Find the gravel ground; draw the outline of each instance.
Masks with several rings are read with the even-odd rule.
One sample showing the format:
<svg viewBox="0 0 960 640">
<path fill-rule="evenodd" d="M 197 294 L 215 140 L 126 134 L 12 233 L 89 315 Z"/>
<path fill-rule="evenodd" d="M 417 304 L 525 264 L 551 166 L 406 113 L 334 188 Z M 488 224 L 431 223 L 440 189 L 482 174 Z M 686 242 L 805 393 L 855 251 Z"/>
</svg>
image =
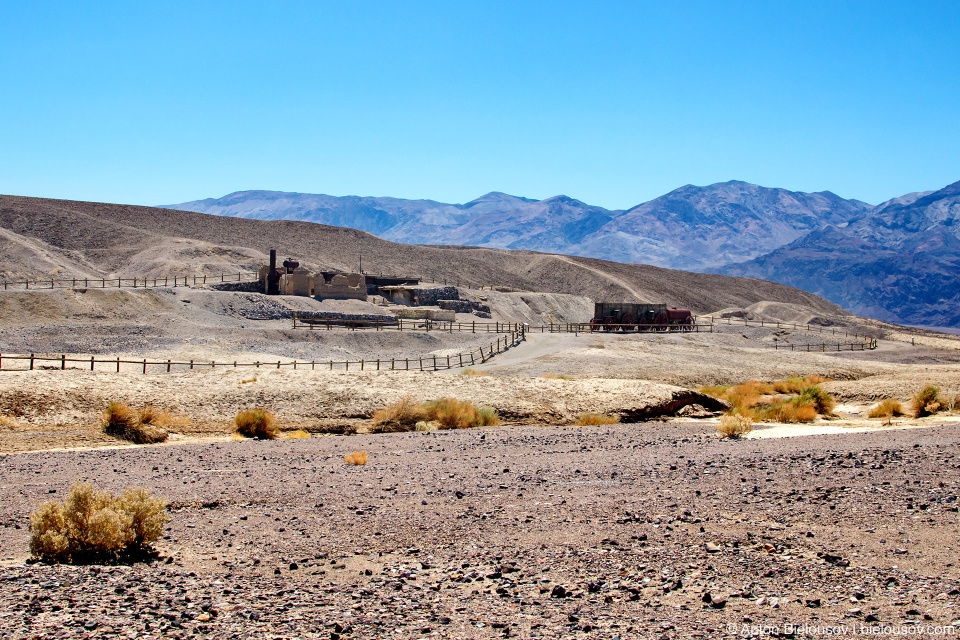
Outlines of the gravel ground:
<svg viewBox="0 0 960 640">
<path fill-rule="evenodd" d="M 263 442 L 254 441 L 3 456 L 0 466 L 0 535 L 2 542 L 0 612 L 7 637 L 420 638 L 639 638 L 734 637 L 761 625 L 784 637 L 817 637 L 826 633 L 788 633 L 787 626 L 842 627 L 864 636 L 886 626 L 911 634 L 960 621 L 957 509 L 960 426 L 849 435 L 719 442 L 699 423 L 654 423 L 595 427 L 528 427 Z M 162 559 L 150 565 L 69 567 L 26 564 L 27 513 L 45 499 L 62 497 L 75 479 L 90 479 L 113 491 L 129 485 L 147 486 L 172 502 L 169 530 L 158 546 Z M 341 456 L 356 448 L 370 451 L 366 467 L 346 467 Z"/>
</svg>

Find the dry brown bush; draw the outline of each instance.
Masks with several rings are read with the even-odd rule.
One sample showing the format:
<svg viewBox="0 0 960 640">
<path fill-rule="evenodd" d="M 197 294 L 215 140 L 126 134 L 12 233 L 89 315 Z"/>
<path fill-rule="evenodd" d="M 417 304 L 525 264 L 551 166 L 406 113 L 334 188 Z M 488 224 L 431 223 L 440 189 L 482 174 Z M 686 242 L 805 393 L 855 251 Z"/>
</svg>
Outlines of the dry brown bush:
<svg viewBox="0 0 960 640">
<path fill-rule="evenodd" d="M 546 379 L 576 380 L 577 379 L 573 376 L 562 374 L 564 375 L 559 375 L 553 372 L 549 372 L 544 374 L 539 377 Z"/>
<path fill-rule="evenodd" d="M 800 403 L 792 401 L 778 403 L 765 410 L 764 415 L 764 419 L 776 422 L 785 423 L 802 423 L 811 422 L 816 419 L 818 413 L 816 407 L 809 403 Z"/>
<path fill-rule="evenodd" d="M 735 413 L 721 416 L 717 431 L 722 438 L 730 438 L 734 439 L 739 438 L 752 431 L 753 423 L 751 417 L 739 413 Z"/>
<path fill-rule="evenodd" d="M 292 431 L 286 432 L 282 435 L 283 439 L 307 439 L 311 438 L 311 434 L 305 430 L 301 429 Z"/>
<path fill-rule="evenodd" d="M 275 415 L 263 408 L 256 408 L 242 411 L 234 418 L 235 432 L 247 438 L 272 439 L 276 439 L 279 435 L 279 429 L 276 425 Z"/>
<path fill-rule="evenodd" d="M 616 424 L 620 422 L 619 416 L 613 415 L 608 415 L 590 412 L 586 412 L 581 414 L 574 426 L 606 425 L 611 424 Z"/>
<path fill-rule="evenodd" d="M 166 441 L 170 434 L 155 422 L 165 417 L 169 422 L 169 415 L 164 412 L 158 412 L 151 406 L 144 407 L 143 412 L 139 413 L 122 403 L 112 401 L 102 415 L 102 420 L 106 434 L 138 444 L 152 444 Z"/>
<path fill-rule="evenodd" d="M 417 423 L 429 419 L 424 407 L 416 402 L 412 396 L 406 396 L 396 403 L 388 406 L 375 412 L 373 418 L 373 431 L 380 433 L 407 431 L 414 430 Z"/>
<path fill-rule="evenodd" d="M 462 371 L 462 375 L 475 376 L 481 377 L 488 376 L 488 373 L 470 368 L 467 368 Z"/>
<path fill-rule="evenodd" d="M 31 530 L 30 551 L 32 555 L 46 562 L 60 562 L 79 563 L 109 560 L 136 560 L 149 554 L 151 544 L 159 539 L 168 520 L 165 501 L 154 497 L 144 489 L 128 488 L 119 497 L 107 492 L 95 491 L 90 483 L 76 483 L 63 503 L 53 501 L 45 503 L 31 515 Z"/>
<path fill-rule="evenodd" d="M 7 427 L 11 427 L 16 425 L 17 423 L 16 419 L 5 415 L 0 415 L 0 426 Z"/>
<path fill-rule="evenodd" d="M 492 426 L 500 424 L 499 418 L 493 409 L 488 407 L 477 408 L 470 401 L 460 401 L 454 398 L 442 398 L 424 404 L 429 420 L 437 422 L 442 429 L 459 429 L 483 426 Z"/>
<path fill-rule="evenodd" d="M 367 451 L 353 451 L 353 452 L 344 456 L 345 462 L 349 465 L 364 466 L 367 462 Z"/>
<path fill-rule="evenodd" d="M 904 415 L 902 404 L 898 401 L 893 399 L 885 399 L 870 410 L 868 414 L 868 418 L 884 418 Z"/>
<path fill-rule="evenodd" d="M 913 397 L 912 401 L 914 418 L 918 418 L 933 414 L 941 410 L 942 406 L 939 396 L 939 388 L 932 386 L 926 386 Z"/>
</svg>

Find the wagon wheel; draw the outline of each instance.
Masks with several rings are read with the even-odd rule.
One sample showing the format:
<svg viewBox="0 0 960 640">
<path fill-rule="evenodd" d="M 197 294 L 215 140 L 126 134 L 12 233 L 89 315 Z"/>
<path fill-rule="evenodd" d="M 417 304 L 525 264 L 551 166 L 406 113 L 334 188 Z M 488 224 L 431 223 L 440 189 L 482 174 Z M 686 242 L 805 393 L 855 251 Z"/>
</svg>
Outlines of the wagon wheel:
<svg viewBox="0 0 960 640">
<path fill-rule="evenodd" d="M 603 320 L 598 318 L 593 318 L 590 322 L 590 330 L 591 332 L 599 330 L 602 324 L 603 324 Z"/>
<path fill-rule="evenodd" d="M 645 318 L 641 317 L 637 322 L 637 331 L 643 332 L 648 330 L 649 321 Z"/>
<path fill-rule="evenodd" d="M 620 321 L 621 327 L 620 327 L 623 332 L 630 332 L 636 330 L 636 317 L 631 313 L 627 312 L 621 316 Z"/>
<path fill-rule="evenodd" d="M 655 331 L 664 331 L 668 330 L 668 326 L 669 321 L 666 313 L 660 312 L 655 318 L 653 324 L 657 326 L 653 327 Z"/>
<path fill-rule="evenodd" d="M 607 332 L 616 330 L 615 323 L 616 325 L 615 318 L 611 317 L 607 317 L 603 319 L 604 331 L 608 331 Z"/>
</svg>

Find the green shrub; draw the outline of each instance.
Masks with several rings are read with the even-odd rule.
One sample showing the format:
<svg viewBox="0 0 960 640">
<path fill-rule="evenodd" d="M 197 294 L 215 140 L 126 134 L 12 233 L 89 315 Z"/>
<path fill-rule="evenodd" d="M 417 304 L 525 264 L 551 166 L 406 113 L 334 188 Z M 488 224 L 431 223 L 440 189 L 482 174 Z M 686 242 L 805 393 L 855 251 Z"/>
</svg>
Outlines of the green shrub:
<svg viewBox="0 0 960 640">
<path fill-rule="evenodd" d="M 234 420 L 236 433 L 246 438 L 275 439 L 279 436 L 280 431 L 276 424 L 275 416 L 264 408 L 256 408 L 255 409 L 245 410 L 238 413 Z"/>
<path fill-rule="evenodd" d="M 486 407 L 479 409 L 468 401 L 460 401 L 454 398 L 443 398 L 426 403 L 424 406 L 429 420 L 436 421 L 442 429 L 458 429 L 485 426 L 492 426 L 500 424 L 499 418 L 492 408 Z"/>
<path fill-rule="evenodd" d="M 33 556 L 47 562 L 80 563 L 115 560 L 136 560 L 149 554 L 151 544 L 159 539 L 168 520 L 165 501 L 152 497 L 151 493 L 143 489 L 127 488 L 121 496 L 115 496 L 108 492 L 95 491 L 90 483 L 76 483 L 63 504 L 53 501 L 45 503 L 31 515 L 31 530 L 30 551 Z"/>
</svg>

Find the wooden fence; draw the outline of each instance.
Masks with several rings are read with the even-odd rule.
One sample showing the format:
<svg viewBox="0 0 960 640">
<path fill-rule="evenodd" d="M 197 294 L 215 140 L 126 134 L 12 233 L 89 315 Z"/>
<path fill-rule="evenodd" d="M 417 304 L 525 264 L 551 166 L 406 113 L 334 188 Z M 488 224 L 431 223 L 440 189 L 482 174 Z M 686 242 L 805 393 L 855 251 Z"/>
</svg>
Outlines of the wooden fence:
<svg viewBox="0 0 960 640">
<path fill-rule="evenodd" d="M 715 324 L 740 325 L 744 326 L 767 327 L 772 327 L 804 331 L 823 334 L 840 335 L 864 342 L 873 344 L 871 348 L 876 348 L 876 339 L 872 337 L 831 327 L 825 327 L 818 325 L 801 324 L 773 321 L 752 321 L 740 318 L 718 318 L 711 316 L 703 316 L 704 319 L 708 319 Z"/>
<path fill-rule="evenodd" d="M 769 347 L 778 350 L 785 350 L 807 352 L 857 351 L 874 350 L 877 346 L 877 341 L 872 339 L 866 342 L 832 343 L 808 344 L 782 344 L 776 343 Z"/>
<path fill-rule="evenodd" d="M 313 318 L 293 312 L 293 329 L 330 330 L 337 328 L 345 328 L 353 330 L 371 330 L 422 331 L 488 333 L 510 333 L 520 331 L 527 333 L 567 333 L 614 332 L 621 330 L 625 332 L 636 332 L 638 325 L 594 325 L 590 323 L 549 323 L 542 325 L 531 325 L 523 323 L 491 322 L 456 322 L 425 319 L 361 319 L 339 318 Z M 679 325 L 664 325 L 641 325 L 640 332 L 713 332 L 713 324 Z"/>
<path fill-rule="evenodd" d="M 311 361 L 302 360 L 267 362 L 223 362 L 194 360 L 186 361 L 113 358 L 82 357 L 63 355 L 57 356 L 0 354 L 0 371 L 26 371 L 38 369 L 66 370 L 69 363 L 71 369 L 80 368 L 91 371 L 162 373 L 174 371 L 228 368 L 282 369 L 343 370 L 377 371 L 383 370 L 427 371 L 465 367 L 483 363 L 525 340 L 525 334 L 522 329 L 518 331 L 512 331 L 485 346 L 465 352 L 446 356 L 432 356 L 412 358 Z"/>
<path fill-rule="evenodd" d="M 238 272 L 234 274 L 179 276 L 156 278 L 81 278 L 40 280 L 28 280 L 12 282 L 3 282 L 3 290 L 24 290 L 72 288 L 137 288 L 180 287 L 210 283 L 249 282 L 256 281 L 259 277 L 257 273 Z"/>
</svg>

